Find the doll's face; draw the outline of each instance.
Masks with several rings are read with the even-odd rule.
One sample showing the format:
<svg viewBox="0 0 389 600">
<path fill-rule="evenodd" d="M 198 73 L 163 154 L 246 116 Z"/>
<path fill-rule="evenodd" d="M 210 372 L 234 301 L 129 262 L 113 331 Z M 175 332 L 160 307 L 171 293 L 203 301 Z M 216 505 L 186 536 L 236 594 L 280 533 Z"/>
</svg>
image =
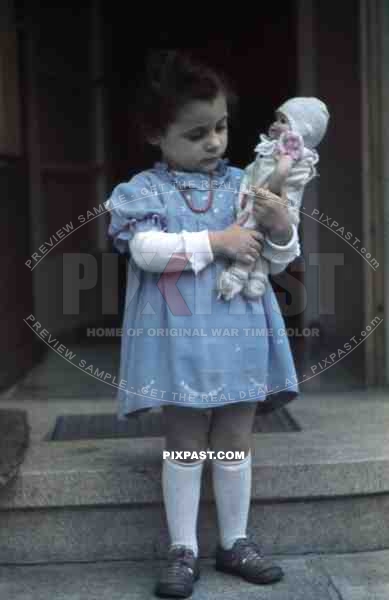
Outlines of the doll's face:
<svg viewBox="0 0 389 600">
<path fill-rule="evenodd" d="M 286 132 L 291 130 L 291 126 L 289 121 L 287 117 L 280 111 L 276 111 L 275 116 L 276 119 L 270 127 L 268 133 L 269 137 L 273 139 L 278 139 L 282 133 Z"/>
</svg>

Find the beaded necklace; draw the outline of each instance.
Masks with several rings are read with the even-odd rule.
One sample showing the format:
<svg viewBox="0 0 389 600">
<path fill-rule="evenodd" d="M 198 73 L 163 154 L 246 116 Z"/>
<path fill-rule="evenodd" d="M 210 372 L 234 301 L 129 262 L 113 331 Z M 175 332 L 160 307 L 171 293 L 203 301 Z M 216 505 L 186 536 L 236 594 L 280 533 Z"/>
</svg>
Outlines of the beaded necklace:
<svg viewBox="0 0 389 600">
<path fill-rule="evenodd" d="M 207 204 L 204 208 L 200 208 L 194 207 L 191 201 L 190 194 L 189 192 L 183 193 L 179 187 L 174 183 L 175 186 L 178 190 L 190 210 L 195 213 L 204 213 L 208 211 L 212 207 L 213 201 L 212 177 L 212 176 L 210 176 L 209 180 L 210 188 L 208 194 Z"/>
</svg>

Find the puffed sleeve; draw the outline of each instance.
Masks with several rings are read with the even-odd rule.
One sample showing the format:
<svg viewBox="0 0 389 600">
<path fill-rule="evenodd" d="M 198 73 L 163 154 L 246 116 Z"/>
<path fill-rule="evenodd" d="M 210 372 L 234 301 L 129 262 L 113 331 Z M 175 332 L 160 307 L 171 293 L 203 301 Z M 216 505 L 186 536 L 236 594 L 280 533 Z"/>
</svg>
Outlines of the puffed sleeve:
<svg viewBox="0 0 389 600">
<path fill-rule="evenodd" d="M 126 183 L 121 183 L 115 187 L 110 197 L 104 204 L 105 208 L 110 212 L 110 221 L 108 229 L 108 235 L 113 241 L 114 245 L 121 254 L 129 251 L 129 243 L 138 232 L 145 231 L 167 231 L 167 214 L 166 207 L 163 201 L 163 194 L 159 193 L 156 185 L 152 185 L 146 176 L 139 174 Z"/>
</svg>

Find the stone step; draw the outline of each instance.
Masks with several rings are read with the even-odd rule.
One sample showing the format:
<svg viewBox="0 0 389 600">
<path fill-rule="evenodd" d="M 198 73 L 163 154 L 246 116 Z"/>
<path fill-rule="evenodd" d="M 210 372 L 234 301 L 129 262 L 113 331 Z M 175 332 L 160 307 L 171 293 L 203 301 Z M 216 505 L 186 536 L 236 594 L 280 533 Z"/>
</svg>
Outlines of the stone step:
<svg viewBox="0 0 389 600">
<path fill-rule="evenodd" d="M 53 429 L 46 437 L 46 441 L 77 441 L 85 439 L 104 439 L 129 438 L 164 437 L 164 426 L 161 409 L 134 416 L 124 421 L 118 419 L 116 414 L 111 412 L 88 414 L 70 414 L 57 417 Z M 270 413 L 256 416 L 253 425 L 253 433 L 267 433 L 299 431 L 300 427 L 284 407 Z"/>
<path fill-rule="evenodd" d="M 144 560 L 163 558 L 168 540 L 162 501 L 161 476 L 163 437 L 67 442 L 46 442 L 32 445 L 16 479 L 0 496 L 0 563 L 23 563 L 119 560 L 125 559 Z M 361 436 L 360 431 L 338 432 L 305 431 L 292 433 L 254 435 L 252 502 L 249 521 L 249 532 L 269 554 L 331 553 L 376 550 L 389 548 L 389 530 L 385 525 L 389 507 L 389 446 L 386 431 L 381 428 L 370 429 L 367 435 Z M 204 474 L 198 526 L 200 557 L 211 558 L 217 541 L 217 522 L 211 480 L 212 461 L 208 461 Z"/>
<path fill-rule="evenodd" d="M 386 600 L 389 596 L 389 551 L 326 556 L 318 555 L 292 557 L 275 556 L 274 560 L 281 566 L 285 574 L 283 580 L 271 586 L 255 586 L 236 577 L 216 572 L 212 559 L 200 559 L 201 575 L 192 595 L 193 600 L 235 600 L 240 597 L 252 600 Z M 0 566 L 0 587 L 2 598 L 17 600 L 80 600 L 108 599 L 113 600 L 147 600 L 155 598 L 153 591 L 164 561 L 108 561 L 99 563 L 80 563 L 53 565 L 24 565 Z"/>
<path fill-rule="evenodd" d="M 18 600 L 32 599 L 37 600 L 94 600 L 98 599 L 121 600 L 150 600 L 155 599 L 153 592 L 162 564 L 160 561 L 139 562 L 118 561 L 101 563 L 21 566 L 0 567 L 0 588 L 3 598 Z M 312 559 L 296 558 L 282 558 L 279 562 L 285 572 L 285 579 L 270 586 L 257 586 L 244 581 L 236 577 L 216 572 L 211 560 L 200 560 L 201 578 L 196 582 L 192 600 L 235 600 L 240 597 L 250 600 L 333 600 L 334 596 L 330 595 L 328 577 L 321 572 L 319 567 L 315 568 Z"/>
</svg>

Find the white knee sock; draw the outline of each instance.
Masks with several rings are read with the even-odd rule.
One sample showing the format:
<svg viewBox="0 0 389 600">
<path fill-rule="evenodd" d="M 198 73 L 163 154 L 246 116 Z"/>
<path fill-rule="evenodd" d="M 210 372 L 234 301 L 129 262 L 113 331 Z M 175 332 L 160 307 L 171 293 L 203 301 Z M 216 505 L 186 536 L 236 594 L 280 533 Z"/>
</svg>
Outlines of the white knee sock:
<svg viewBox="0 0 389 600">
<path fill-rule="evenodd" d="M 221 546 L 225 549 L 230 549 L 238 538 L 247 537 L 246 532 L 251 496 L 251 478 L 252 474 L 251 461 L 251 451 L 243 461 L 237 462 L 212 460 L 213 488 L 217 511 L 220 540 Z"/>
<path fill-rule="evenodd" d="M 193 549 L 195 556 L 198 556 L 197 531 L 197 521 L 200 497 L 201 481 L 204 460 L 197 461 L 192 463 L 178 462 L 168 458 L 163 460 L 162 477 L 162 483 L 163 493 L 167 522 L 171 541 L 171 545 L 184 545 Z"/>
</svg>

